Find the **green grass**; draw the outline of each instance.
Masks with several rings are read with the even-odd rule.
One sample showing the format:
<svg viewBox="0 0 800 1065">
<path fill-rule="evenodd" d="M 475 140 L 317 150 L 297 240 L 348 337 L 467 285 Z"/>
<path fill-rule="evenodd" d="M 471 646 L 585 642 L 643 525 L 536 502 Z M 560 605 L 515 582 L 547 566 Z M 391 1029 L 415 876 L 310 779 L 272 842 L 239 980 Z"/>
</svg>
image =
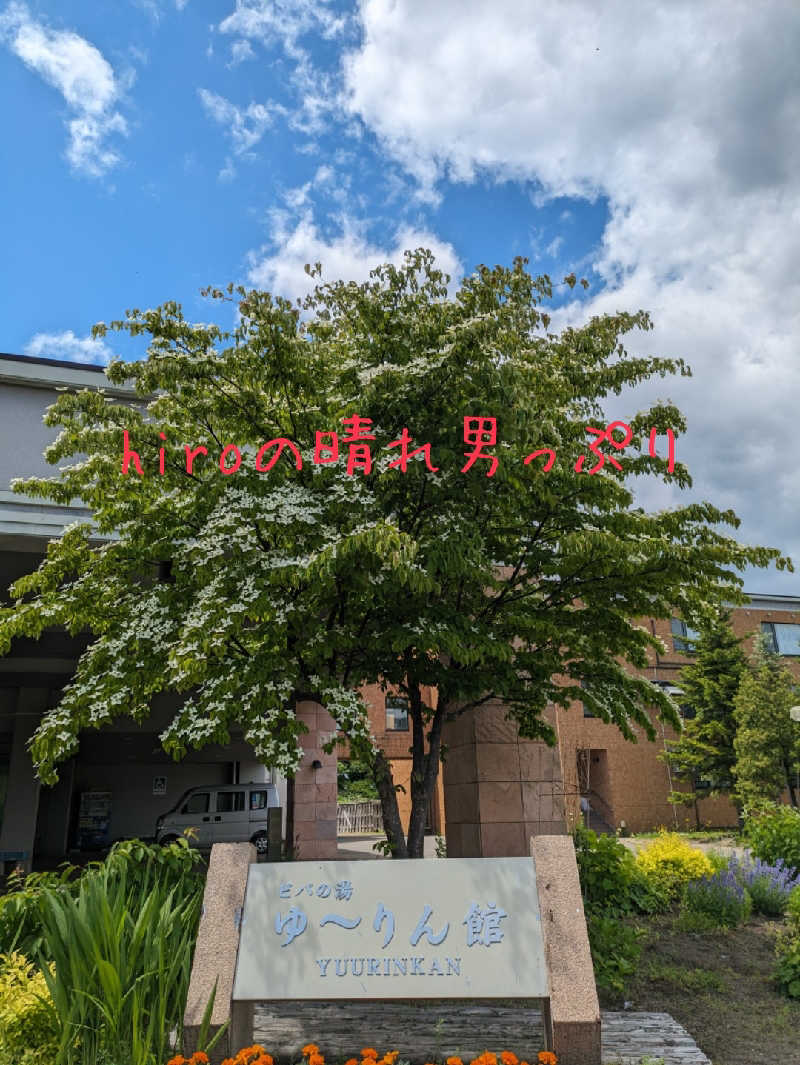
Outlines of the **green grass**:
<svg viewBox="0 0 800 1065">
<path fill-rule="evenodd" d="M 688 993 L 711 992 L 724 993 L 728 988 L 728 984 L 724 976 L 718 971 L 699 968 L 691 968 L 677 964 L 670 964 L 662 962 L 651 962 L 646 970 L 646 978 L 654 982 L 671 985 L 671 987 Z"/>
</svg>

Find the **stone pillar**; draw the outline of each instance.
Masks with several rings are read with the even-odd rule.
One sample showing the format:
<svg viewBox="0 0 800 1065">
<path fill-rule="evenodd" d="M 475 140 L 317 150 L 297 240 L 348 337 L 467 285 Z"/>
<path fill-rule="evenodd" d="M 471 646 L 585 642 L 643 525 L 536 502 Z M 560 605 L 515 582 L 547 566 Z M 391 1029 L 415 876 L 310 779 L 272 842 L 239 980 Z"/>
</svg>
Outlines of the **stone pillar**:
<svg viewBox="0 0 800 1065">
<path fill-rule="evenodd" d="M 541 921 L 550 986 L 550 996 L 544 1012 L 545 1025 L 549 1035 L 549 1047 L 565 1065 L 601 1065 L 601 1019 L 573 841 L 567 836 L 542 835 L 531 839 L 531 854 L 534 860 Z"/>
<path fill-rule="evenodd" d="M 201 1048 L 198 1044 L 204 1015 L 212 994 L 214 998 L 208 1034 L 212 1038 L 224 1025 L 228 1026 L 210 1055 L 211 1062 L 216 1065 L 253 1042 L 253 1003 L 231 1001 L 249 867 L 256 859 L 256 849 L 249 843 L 228 844 L 219 843 L 212 846 L 184 1016 L 184 1050 L 188 1055 Z"/>
<path fill-rule="evenodd" d="M 14 731 L 9 768 L 6 799 L 0 841 L 0 866 L 5 862 L 21 865 L 26 871 L 30 871 L 33 855 L 39 799 L 40 784 L 36 776 L 27 745 L 29 739 L 36 728 L 47 705 L 49 694 L 49 688 L 26 688 L 18 690 L 14 724 Z"/>
<path fill-rule="evenodd" d="M 443 770 L 447 847 L 448 857 L 481 857 L 524 856 L 530 853 L 530 836 L 566 833 L 563 785 L 558 748 L 549 748 L 545 743 L 520 738 L 516 724 L 506 719 L 507 707 L 495 700 L 462 714 L 444 726 L 443 741 L 448 750 Z"/>
<path fill-rule="evenodd" d="M 296 860 L 335 860 L 337 856 L 337 758 L 335 749 L 331 754 L 324 753 L 322 746 L 334 737 L 337 731 L 332 717 L 324 707 L 314 701 L 303 701 L 297 705 L 297 716 L 310 730 L 300 739 L 305 752 L 295 779 L 294 839 Z M 312 768 L 315 761 L 321 763 L 321 768 Z"/>
</svg>

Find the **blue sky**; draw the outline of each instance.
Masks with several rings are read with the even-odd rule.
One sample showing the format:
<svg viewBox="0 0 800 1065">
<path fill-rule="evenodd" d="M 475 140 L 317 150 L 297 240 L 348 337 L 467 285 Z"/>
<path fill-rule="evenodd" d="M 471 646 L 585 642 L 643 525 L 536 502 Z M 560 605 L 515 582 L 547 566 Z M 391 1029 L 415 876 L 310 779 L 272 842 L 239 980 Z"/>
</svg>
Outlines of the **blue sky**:
<svg viewBox="0 0 800 1065">
<path fill-rule="evenodd" d="M 735 509 L 743 519 L 740 537 L 800 555 L 796 413 L 800 396 L 800 165 L 800 67 L 800 11 L 792 0 L 683 2 L 563 0 L 556 6 L 468 0 L 362 0 L 356 4 L 311 0 L 126 0 L 104 5 L 50 0 L 5 4 L 0 0 L 0 86 L 5 159 L 1 205 L 5 271 L 0 310 L 0 350 L 103 363 L 120 341 L 92 342 L 91 324 L 175 298 L 199 321 L 209 313 L 198 289 L 234 280 L 297 296 L 303 292 L 303 263 L 320 259 L 329 277 L 365 277 L 370 267 L 418 244 L 429 245 L 453 275 L 522 254 L 556 279 L 573 269 L 591 280 L 589 293 L 560 294 L 559 324 L 616 308 L 651 310 L 657 329 L 641 341 L 643 350 L 686 357 L 696 373 L 690 382 L 655 383 L 608 410 L 616 418 L 658 396 L 679 402 L 690 423 L 677 451 L 695 477 L 694 495 Z M 757 573 L 753 589 L 800 593 L 793 576 Z M 644 505 L 674 504 L 679 498 L 655 483 L 642 489 Z"/>
</svg>

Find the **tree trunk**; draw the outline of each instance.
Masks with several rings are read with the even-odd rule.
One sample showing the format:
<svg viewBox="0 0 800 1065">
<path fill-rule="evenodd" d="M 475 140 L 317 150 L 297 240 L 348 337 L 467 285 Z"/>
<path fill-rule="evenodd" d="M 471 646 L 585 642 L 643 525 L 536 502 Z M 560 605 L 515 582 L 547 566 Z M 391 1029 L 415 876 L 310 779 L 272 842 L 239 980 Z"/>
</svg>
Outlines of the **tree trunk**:
<svg viewBox="0 0 800 1065">
<path fill-rule="evenodd" d="M 375 758 L 373 765 L 373 776 L 380 799 L 383 822 L 392 857 L 399 858 L 408 858 L 408 851 L 398 808 L 397 797 L 391 772 L 391 766 L 383 751 L 379 751 Z"/>
<path fill-rule="evenodd" d="M 796 790 L 792 782 L 792 776 L 791 767 L 788 763 L 784 763 L 784 767 L 787 785 L 790 797 L 791 804 L 794 808 L 798 808 L 798 802 Z"/>
<path fill-rule="evenodd" d="M 408 856 L 412 858 L 424 858 L 424 834 L 427 810 L 427 795 L 425 789 L 425 771 L 426 767 L 425 752 L 424 718 L 421 694 L 418 685 L 409 686 L 410 706 L 410 714 L 412 725 L 412 769 L 410 778 L 411 804 L 408 832 Z"/>
<path fill-rule="evenodd" d="M 294 822 L 295 804 L 295 780 L 294 775 L 287 777 L 286 818 L 286 835 L 284 848 L 286 860 L 293 861 L 295 857 Z"/>
<path fill-rule="evenodd" d="M 420 742 L 413 745 L 413 760 L 411 784 L 412 805 L 408 836 L 408 844 L 409 858 L 424 858 L 424 837 L 429 803 L 433 797 L 439 770 L 441 743 L 441 736 L 446 706 L 443 700 L 438 706 L 432 720 L 428 738 L 428 753 L 424 752 L 424 722 L 420 720 L 419 730 Z"/>
</svg>

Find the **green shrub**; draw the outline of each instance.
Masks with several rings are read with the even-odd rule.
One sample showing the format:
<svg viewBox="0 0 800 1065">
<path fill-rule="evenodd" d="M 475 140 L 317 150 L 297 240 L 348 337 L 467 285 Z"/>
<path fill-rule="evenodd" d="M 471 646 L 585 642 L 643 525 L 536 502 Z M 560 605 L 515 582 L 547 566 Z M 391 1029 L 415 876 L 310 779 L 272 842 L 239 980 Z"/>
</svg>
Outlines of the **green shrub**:
<svg viewBox="0 0 800 1065">
<path fill-rule="evenodd" d="M 709 925 L 716 927 L 734 928 L 748 919 L 752 910 L 752 900 L 747 890 L 731 868 L 687 883 L 684 890 L 684 906 L 686 913 L 707 919 Z"/>
<path fill-rule="evenodd" d="M 44 872 L 25 875 L 13 873 L 8 877 L 7 894 L 0 896 L 0 953 L 8 954 L 18 952 L 27 957 L 33 957 L 38 954 L 43 946 L 39 916 L 39 902 L 44 889 L 62 890 L 69 892 L 76 888 L 74 877 L 76 867 L 65 864 L 59 872 Z"/>
<path fill-rule="evenodd" d="M 135 840 L 116 844 L 104 861 L 90 863 L 81 873 L 68 865 L 58 873 L 33 874 L 10 881 L 11 892 L 0 898 L 0 952 L 7 954 L 16 949 L 42 966 L 34 984 L 45 996 L 58 1040 L 41 1064 L 76 1065 L 151 1065 L 169 1056 L 169 1030 L 180 1030 L 203 887 L 204 858 L 183 839 L 164 847 Z M 7 1060 L 0 1056 L 0 1065 L 39 1065 L 39 1058 L 15 1056 Z M 24 974 L 17 963 L 13 979 L 24 982 Z M 4 1027 L 0 1012 L 0 1035 Z"/>
<path fill-rule="evenodd" d="M 647 875 L 634 860 L 633 877 L 630 888 L 630 897 L 634 911 L 644 914 L 664 913 L 669 910 L 672 902 L 672 895 L 662 882 Z"/>
<path fill-rule="evenodd" d="M 749 893 L 752 899 L 754 912 L 770 917 L 779 917 L 784 913 L 791 893 L 800 883 L 800 876 L 791 868 L 786 866 L 780 859 L 773 864 L 761 860 L 746 853 L 741 859 L 735 855 L 730 858 L 728 868 Z"/>
<path fill-rule="evenodd" d="M 611 915 L 631 912 L 630 890 L 635 868 L 633 857 L 627 848 L 610 835 L 600 835 L 579 825 L 574 834 L 574 840 L 582 894 L 585 909 Z"/>
<path fill-rule="evenodd" d="M 795 926 L 781 932 L 778 937 L 776 945 L 776 955 L 777 959 L 774 974 L 779 989 L 785 994 L 794 999 L 800 999 L 800 929 Z"/>
<path fill-rule="evenodd" d="M 745 822 L 744 832 L 753 855 L 772 865 L 780 860 L 795 871 L 800 871 L 800 812 L 789 805 L 765 804 L 762 808 L 749 814 Z"/>
<path fill-rule="evenodd" d="M 44 975 L 25 959 L 21 953 L 0 954 L 0 1065 L 54 1065 L 58 1046 L 58 1023 Z"/>
<path fill-rule="evenodd" d="M 621 994 L 634 974 L 641 954 L 641 940 L 642 933 L 617 919 L 593 913 L 588 917 L 587 925 L 595 978 L 598 988 Z"/>
<path fill-rule="evenodd" d="M 639 852 L 636 858 L 636 864 L 656 892 L 672 900 L 679 898 L 684 887 L 689 881 L 714 874 L 712 864 L 703 852 L 691 846 L 677 834 L 661 831 L 653 842 Z"/>
<path fill-rule="evenodd" d="M 640 871 L 630 850 L 611 835 L 599 835 L 579 825 L 574 834 L 575 847 L 585 911 L 610 916 L 637 913 L 648 913 L 659 912 L 665 908 L 665 899 Z"/>
<path fill-rule="evenodd" d="M 153 880 L 166 878 L 179 894 L 197 890 L 203 879 L 204 860 L 201 854 L 182 839 L 168 846 L 146 844 L 136 839 L 115 844 L 103 861 L 90 862 L 83 871 L 65 862 L 57 872 L 45 872 L 8 876 L 8 893 L 0 897 L 0 953 L 18 952 L 30 958 L 41 956 L 52 960 L 42 936 L 40 905 L 44 892 L 53 890 L 75 898 L 85 878 L 125 873 L 131 907 L 146 895 Z"/>
<path fill-rule="evenodd" d="M 55 970 L 43 972 L 58 1019 L 59 1041 L 57 1065 L 94 1065 L 106 1061 L 115 1065 L 154 1065 L 170 1056 L 170 1031 L 180 1032 L 204 882 L 197 873 L 198 861 L 184 839 L 163 848 L 134 841 L 117 846 L 105 861 L 86 869 L 73 893 L 44 887 L 39 904 L 44 954 L 55 962 Z"/>
<path fill-rule="evenodd" d="M 711 865 L 713 872 L 721 872 L 728 868 L 730 857 L 716 850 L 711 849 L 705 852 L 708 859 Z"/>
<path fill-rule="evenodd" d="M 786 907 L 786 913 L 789 920 L 790 924 L 794 926 L 800 935 L 800 887 L 796 887 L 790 894 Z"/>
</svg>

